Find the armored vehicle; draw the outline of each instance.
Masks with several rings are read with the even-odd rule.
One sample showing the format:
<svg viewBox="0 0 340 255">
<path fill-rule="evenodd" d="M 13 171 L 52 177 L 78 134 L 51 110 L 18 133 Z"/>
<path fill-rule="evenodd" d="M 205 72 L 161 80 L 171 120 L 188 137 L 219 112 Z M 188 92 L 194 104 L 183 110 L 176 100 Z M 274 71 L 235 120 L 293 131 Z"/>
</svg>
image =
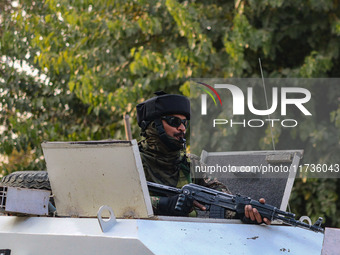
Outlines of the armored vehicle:
<svg viewBox="0 0 340 255">
<path fill-rule="evenodd" d="M 271 226 L 242 224 L 238 219 L 227 219 L 157 216 L 153 214 L 148 187 L 146 182 L 136 141 L 108 141 L 72 142 L 47 142 L 42 144 L 48 171 L 17 172 L 3 178 L 0 187 L 0 255 L 33 254 L 37 255 L 70 254 L 88 255 L 97 254 L 160 254 L 164 255 L 189 254 L 299 254 L 331 254 L 339 234 L 339 229 L 328 229 L 323 233 L 273 222 Z M 302 151 L 287 151 L 283 152 L 255 152 L 247 153 L 254 165 L 255 160 L 271 162 L 281 160 L 291 167 L 302 157 Z M 280 198 L 268 198 L 271 204 L 276 204 L 282 210 L 286 210 L 290 191 L 295 177 L 288 175 L 281 186 L 267 180 L 268 185 L 281 192 Z M 202 160 L 206 162 L 213 160 L 234 159 L 234 164 L 240 166 L 245 163 L 235 161 L 245 158 L 245 154 L 223 154 L 202 152 Z M 248 174 L 237 171 L 236 175 L 249 182 L 246 186 L 252 185 Z M 243 181 L 237 178 L 236 184 Z"/>
</svg>

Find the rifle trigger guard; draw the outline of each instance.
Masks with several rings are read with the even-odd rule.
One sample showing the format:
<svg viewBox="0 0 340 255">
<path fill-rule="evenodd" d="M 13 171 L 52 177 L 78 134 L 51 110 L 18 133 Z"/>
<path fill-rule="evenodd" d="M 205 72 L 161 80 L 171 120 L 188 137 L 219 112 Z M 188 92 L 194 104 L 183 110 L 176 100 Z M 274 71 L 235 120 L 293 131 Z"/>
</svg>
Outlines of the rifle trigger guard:
<svg viewBox="0 0 340 255">
<path fill-rule="evenodd" d="M 307 221 L 310 226 L 312 226 L 312 224 L 311 219 L 307 216 L 301 216 L 299 219 L 299 221 L 304 222 L 302 221 Z"/>
</svg>

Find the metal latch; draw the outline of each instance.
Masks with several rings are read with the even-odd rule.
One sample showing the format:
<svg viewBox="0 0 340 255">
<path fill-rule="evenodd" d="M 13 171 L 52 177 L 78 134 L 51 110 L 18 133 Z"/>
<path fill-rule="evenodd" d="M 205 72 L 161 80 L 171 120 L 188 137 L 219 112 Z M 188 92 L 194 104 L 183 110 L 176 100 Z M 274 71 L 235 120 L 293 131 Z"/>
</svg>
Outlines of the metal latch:
<svg viewBox="0 0 340 255">
<path fill-rule="evenodd" d="M 311 227 L 312 223 L 311 219 L 307 216 L 301 216 L 299 220 L 299 221 L 303 221 L 301 222 L 306 221 L 307 221 L 307 222 Z"/>
<path fill-rule="evenodd" d="M 98 217 L 99 224 L 102 230 L 102 232 L 106 232 L 108 231 L 117 223 L 116 218 L 112 209 L 112 208 L 106 205 L 102 206 L 101 206 L 97 214 L 97 219 Z M 108 210 L 110 214 L 110 216 L 108 220 L 103 219 L 102 215 L 105 210 Z"/>
</svg>

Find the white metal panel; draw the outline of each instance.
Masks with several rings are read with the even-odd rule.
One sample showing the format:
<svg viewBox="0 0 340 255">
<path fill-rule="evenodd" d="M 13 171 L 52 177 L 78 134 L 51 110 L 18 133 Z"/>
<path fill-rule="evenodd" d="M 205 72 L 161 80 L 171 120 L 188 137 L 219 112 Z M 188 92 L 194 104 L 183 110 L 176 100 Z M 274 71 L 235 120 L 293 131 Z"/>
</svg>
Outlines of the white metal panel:
<svg viewBox="0 0 340 255">
<path fill-rule="evenodd" d="M 96 217 L 98 209 L 103 205 L 107 205 L 112 207 L 117 218 L 147 218 L 153 214 L 149 193 L 146 184 L 142 163 L 139 154 L 137 142 L 133 141 L 101 141 L 79 142 L 51 142 L 42 144 L 57 211 L 58 216 Z"/>
<path fill-rule="evenodd" d="M 322 251 L 321 255 L 338 255 L 340 252 L 340 229 L 330 228 L 326 228 L 325 231 L 325 236 L 324 238 Z"/>
<path fill-rule="evenodd" d="M 293 227 L 275 226 L 264 226 L 240 224 L 230 224 L 228 220 L 224 220 L 225 223 L 216 223 L 208 219 L 204 223 L 201 218 L 190 222 L 180 221 L 167 221 L 165 217 L 161 220 L 118 220 L 110 231 L 103 233 L 100 228 L 97 219 L 65 218 L 54 218 L 34 217 L 28 218 L 18 217 L 0 216 L 0 249 L 11 249 L 13 255 L 29 254 L 42 255 L 68 254 L 77 255 L 108 254 L 122 255 L 131 254 L 183 255 L 192 254 L 198 255 L 253 254 L 281 254 L 299 255 L 303 254 L 314 255 L 321 253 L 323 234 Z"/>
<path fill-rule="evenodd" d="M 40 215 L 48 215 L 48 205 L 51 192 L 46 190 L 29 189 L 14 187 L 3 187 L 2 189 L 6 190 L 4 197 L 6 202 L 3 206 L 4 211 L 8 213 L 18 213 Z"/>
<path fill-rule="evenodd" d="M 155 254 L 170 255 L 185 255 L 189 254 L 202 255 L 212 254 L 217 255 L 235 254 L 240 255 L 245 254 L 249 255 L 278 254 L 302 255 L 300 254 L 316 255 L 320 255 L 322 246 L 323 234 L 314 232 L 299 228 L 283 226 L 265 226 L 242 224 L 201 223 L 189 222 L 150 221 L 138 221 L 139 236 L 141 241 Z"/>
<path fill-rule="evenodd" d="M 109 231 L 105 233 L 102 232 L 98 223 L 97 219 L 61 218 L 31 217 L 20 217 L 0 216 L 0 249 L 10 249 L 12 255 L 23 255 L 27 254 L 42 255 L 58 255 L 62 254 L 69 255 L 92 255 L 97 254 L 104 255 L 108 254 L 127 255 L 137 254 L 148 255 L 154 254 L 144 246 L 138 238 L 136 221 L 130 220 L 118 221 L 116 225 Z"/>
</svg>

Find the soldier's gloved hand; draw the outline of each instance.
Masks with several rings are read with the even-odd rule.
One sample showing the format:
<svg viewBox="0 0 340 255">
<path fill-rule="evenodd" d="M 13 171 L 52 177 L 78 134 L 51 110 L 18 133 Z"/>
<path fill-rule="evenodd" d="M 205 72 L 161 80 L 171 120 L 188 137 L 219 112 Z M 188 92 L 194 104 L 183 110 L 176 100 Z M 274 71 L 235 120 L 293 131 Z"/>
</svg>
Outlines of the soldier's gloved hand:
<svg viewBox="0 0 340 255">
<path fill-rule="evenodd" d="M 193 204 L 194 200 L 190 197 L 184 194 L 181 194 L 170 197 L 161 197 L 159 201 L 158 208 L 160 215 L 175 216 L 187 216 L 193 209 Z"/>
</svg>

